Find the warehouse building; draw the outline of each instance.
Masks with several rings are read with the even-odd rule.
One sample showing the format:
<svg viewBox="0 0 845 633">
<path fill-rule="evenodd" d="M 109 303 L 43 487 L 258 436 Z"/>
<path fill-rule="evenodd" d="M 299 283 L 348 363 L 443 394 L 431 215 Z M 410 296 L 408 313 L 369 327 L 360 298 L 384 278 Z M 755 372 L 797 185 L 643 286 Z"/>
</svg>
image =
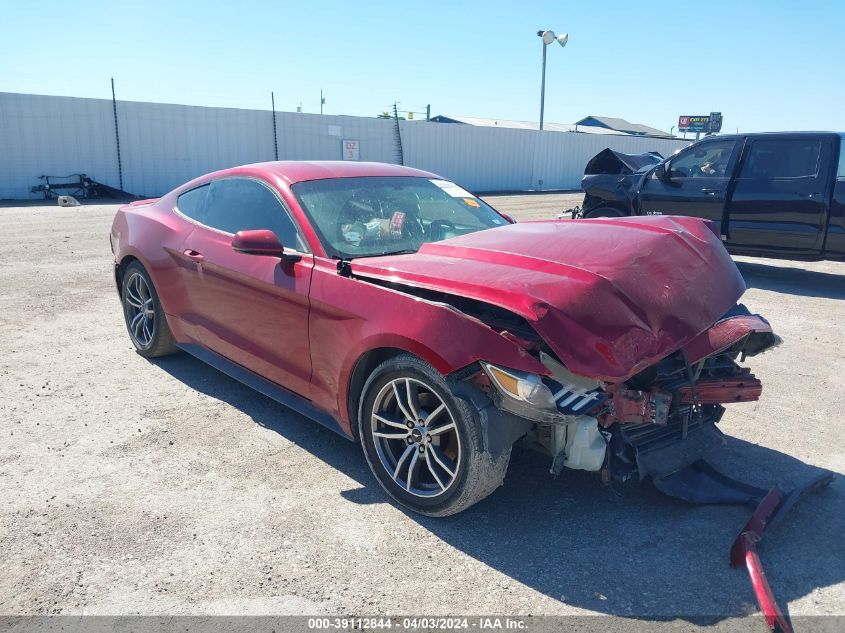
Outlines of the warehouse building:
<svg viewBox="0 0 845 633">
<path fill-rule="evenodd" d="M 618 118 L 590 115 L 578 121 L 575 125 L 578 131 L 597 130 L 602 130 L 613 133 L 619 133 L 636 136 L 642 136 L 656 138 L 676 138 L 668 133 L 646 125 L 628 122 L 624 119 Z"/>
<path fill-rule="evenodd" d="M 666 157 L 690 142 L 679 139 L 633 135 L 595 126 L 566 126 L 542 131 L 514 125 L 446 125 L 435 122 L 224 108 L 9 93 L 0 94 L 0 199 L 38 199 L 45 192 L 32 189 L 44 183 L 41 177 L 83 174 L 94 181 L 139 196 L 160 196 L 176 186 L 204 173 L 245 163 L 279 160 L 355 160 L 399 163 L 435 172 L 475 192 L 578 189 L 586 161 L 607 147 L 624 153 L 658 152 Z"/>
<path fill-rule="evenodd" d="M 544 122 L 544 131 L 550 131 L 612 135 L 644 136 L 654 138 L 677 138 L 670 134 L 643 124 L 631 123 L 623 119 L 618 118 L 595 116 L 588 116 L 573 124 L 568 124 Z M 441 123 L 456 123 L 484 127 L 523 129 L 538 130 L 540 124 L 536 122 L 449 115 L 437 115 L 430 120 Z"/>
</svg>

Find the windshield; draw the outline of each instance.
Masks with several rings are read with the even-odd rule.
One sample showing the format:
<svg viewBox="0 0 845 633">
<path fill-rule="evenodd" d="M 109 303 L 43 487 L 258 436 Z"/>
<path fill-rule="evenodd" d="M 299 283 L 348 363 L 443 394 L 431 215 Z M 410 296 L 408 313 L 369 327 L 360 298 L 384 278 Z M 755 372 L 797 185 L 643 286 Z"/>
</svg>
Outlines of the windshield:
<svg viewBox="0 0 845 633">
<path fill-rule="evenodd" d="M 444 180 L 415 177 L 359 177 L 307 181 L 293 185 L 292 190 L 330 256 L 338 258 L 356 258 L 417 251 L 423 244 L 507 224 L 505 219 L 485 203 L 453 183 Z"/>
</svg>

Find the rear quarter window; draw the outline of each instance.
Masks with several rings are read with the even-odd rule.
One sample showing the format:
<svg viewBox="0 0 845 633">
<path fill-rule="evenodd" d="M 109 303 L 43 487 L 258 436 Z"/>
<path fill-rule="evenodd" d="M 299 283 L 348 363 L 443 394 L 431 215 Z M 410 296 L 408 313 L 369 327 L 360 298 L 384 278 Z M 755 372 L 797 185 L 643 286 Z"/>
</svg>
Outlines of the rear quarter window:
<svg viewBox="0 0 845 633">
<path fill-rule="evenodd" d="M 754 140 L 740 177 L 762 179 L 777 179 L 814 177 L 818 175 L 821 150 L 821 141 L 817 139 L 798 139 L 770 140 Z"/>
<path fill-rule="evenodd" d="M 184 215 L 200 223 L 205 223 L 205 216 L 206 198 L 209 187 L 207 184 L 202 186 L 192 189 L 179 195 L 177 199 L 177 209 Z"/>
</svg>

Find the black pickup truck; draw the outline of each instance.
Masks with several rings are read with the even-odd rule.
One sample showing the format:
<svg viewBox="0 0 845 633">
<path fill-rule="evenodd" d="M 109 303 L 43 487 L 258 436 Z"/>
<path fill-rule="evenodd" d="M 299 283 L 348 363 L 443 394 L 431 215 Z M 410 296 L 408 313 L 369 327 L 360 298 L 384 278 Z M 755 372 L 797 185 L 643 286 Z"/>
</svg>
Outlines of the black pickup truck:
<svg viewBox="0 0 845 633">
<path fill-rule="evenodd" d="M 712 220 L 719 226 L 726 245 L 732 253 L 739 254 L 800 259 L 845 259 L 845 151 L 845 134 L 800 132 L 708 136 L 664 160 L 658 154 L 626 155 L 606 149 L 588 163 L 582 183 L 585 196 L 581 214 L 585 218 L 655 214 L 695 216 Z"/>
</svg>

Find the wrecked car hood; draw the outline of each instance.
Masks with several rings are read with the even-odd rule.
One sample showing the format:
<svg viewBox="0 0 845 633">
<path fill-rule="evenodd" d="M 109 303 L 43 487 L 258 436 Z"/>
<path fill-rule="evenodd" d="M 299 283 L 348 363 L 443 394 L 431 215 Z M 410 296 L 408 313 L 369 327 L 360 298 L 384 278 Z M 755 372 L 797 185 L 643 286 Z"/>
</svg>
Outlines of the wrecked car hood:
<svg viewBox="0 0 845 633">
<path fill-rule="evenodd" d="M 623 381 L 676 350 L 715 323 L 745 291 L 744 280 L 708 222 L 691 217 L 649 216 L 614 219 L 528 222 L 486 230 L 425 245 L 415 254 L 355 259 L 350 263 L 353 275 L 470 298 L 506 309 L 525 318 L 572 372 L 611 382 Z"/>
<path fill-rule="evenodd" d="M 586 193 L 582 208 L 583 215 L 599 207 L 610 206 L 619 209 L 628 209 L 636 205 L 636 198 L 644 180 L 656 165 L 664 160 L 659 153 L 653 152 L 633 155 L 621 153 L 607 148 L 595 156 L 587 163 L 580 187 Z"/>
<path fill-rule="evenodd" d="M 606 148 L 591 159 L 585 167 L 585 175 L 606 174 L 623 175 L 647 171 L 665 159 L 658 152 L 650 152 L 642 154 L 626 154 Z"/>
</svg>

